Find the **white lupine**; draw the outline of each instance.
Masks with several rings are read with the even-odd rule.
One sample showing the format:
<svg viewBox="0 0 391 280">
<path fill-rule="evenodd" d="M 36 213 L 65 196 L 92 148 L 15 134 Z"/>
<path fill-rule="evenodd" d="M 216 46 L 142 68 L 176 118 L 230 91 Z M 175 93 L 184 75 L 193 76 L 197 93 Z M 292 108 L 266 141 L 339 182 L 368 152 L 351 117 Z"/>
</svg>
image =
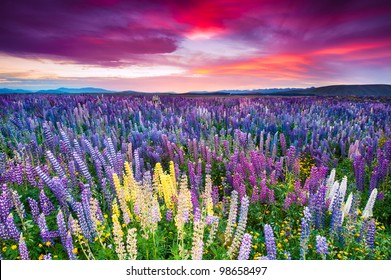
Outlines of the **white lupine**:
<svg viewBox="0 0 391 280">
<path fill-rule="evenodd" d="M 346 176 L 344 177 L 343 178 L 339 187 L 340 196 L 342 200 L 343 201 L 344 201 L 347 189 L 347 178 Z"/>
<path fill-rule="evenodd" d="M 348 215 L 351 207 L 352 205 L 353 196 L 352 193 L 350 193 L 345 204 L 343 208 L 341 223 L 342 226 L 344 219 L 344 217 Z"/>
<path fill-rule="evenodd" d="M 332 207 L 335 197 L 338 192 L 339 187 L 340 185 L 338 181 L 335 181 L 332 187 L 328 197 L 326 198 L 330 199 L 330 202 L 328 211 L 332 212 Z"/>
<path fill-rule="evenodd" d="M 326 184 L 329 190 L 331 190 L 329 189 L 333 186 L 335 179 L 336 172 L 335 168 L 333 169 L 332 169 L 330 174 L 327 180 Z"/>
<path fill-rule="evenodd" d="M 363 212 L 363 217 L 366 219 L 372 216 L 373 214 L 373 209 L 377 196 L 378 192 L 376 187 L 371 193 L 370 197 L 369 198 L 365 208 Z"/>
<path fill-rule="evenodd" d="M 353 195 L 354 194 L 350 193 L 345 204 L 343 209 L 343 213 L 346 215 L 348 215 L 351 207 L 352 206 L 353 196 Z"/>
</svg>

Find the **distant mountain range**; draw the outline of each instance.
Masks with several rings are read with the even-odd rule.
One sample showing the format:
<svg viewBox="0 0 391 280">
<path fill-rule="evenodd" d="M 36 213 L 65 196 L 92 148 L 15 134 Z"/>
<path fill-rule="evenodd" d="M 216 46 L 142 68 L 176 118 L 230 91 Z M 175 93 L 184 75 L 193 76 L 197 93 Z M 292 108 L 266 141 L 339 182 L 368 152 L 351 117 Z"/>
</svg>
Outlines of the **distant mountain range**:
<svg viewBox="0 0 391 280">
<path fill-rule="evenodd" d="M 0 88 L 0 94 L 109 94 L 123 96 L 146 95 L 168 95 L 191 96 L 201 96 L 205 95 L 222 96 L 242 96 L 246 95 L 255 96 L 391 96 L 391 85 L 383 84 L 373 84 L 371 85 L 333 85 L 320 87 L 302 88 L 282 88 L 264 89 L 242 90 L 201 91 L 193 91 L 184 93 L 166 92 L 143 92 L 127 90 L 128 91 L 113 91 L 100 88 L 87 87 L 85 88 L 63 88 L 44 90 L 32 91 L 20 89 L 16 89 Z"/>
<path fill-rule="evenodd" d="M 43 90 L 33 91 L 30 90 L 16 89 L 0 88 L 0 94 L 31 94 L 72 94 L 93 93 L 113 93 L 113 91 L 100 88 L 89 87 L 83 88 L 70 88 L 60 87 L 62 88 L 54 89 Z"/>
</svg>

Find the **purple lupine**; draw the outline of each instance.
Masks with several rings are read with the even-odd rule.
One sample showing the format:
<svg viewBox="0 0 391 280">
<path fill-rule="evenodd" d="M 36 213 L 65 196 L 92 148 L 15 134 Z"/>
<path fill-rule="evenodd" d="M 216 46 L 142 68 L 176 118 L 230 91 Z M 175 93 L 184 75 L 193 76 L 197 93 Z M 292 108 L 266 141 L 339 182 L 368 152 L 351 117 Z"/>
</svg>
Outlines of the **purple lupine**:
<svg viewBox="0 0 391 280">
<path fill-rule="evenodd" d="M 266 245 L 267 255 L 269 260 L 275 260 L 276 258 L 277 253 L 276 250 L 276 245 L 275 243 L 273 230 L 271 226 L 267 224 L 265 224 L 264 227 L 265 241 Z"/>
<path fill-rule="evenodd" d="M 251 197 L 251 203 L 255 203 L 259 201 L 260 197 L 258 196 L 260 196 L 257 184 L 256 185 L 256 181 L 254 185 L 253 183 L 253 189 Z"/>
<path fill-rule="evenodd" d="M 67 253 L 70 260 L 76 260 L 76 257 L 73 251 L 74 249 L 71 233 L 68 231 L 66 235 L 65 244 L 65 246 L 64 244 Z"/>
<path fill-rule="evenodd" d="M 387 159 L 382 159 L 384 160 L 380 163 L 379 164 L 381 176 L 382 179 L 385 179 L 387 177 L 389 168 L 389 160 Z"/>
<path fill-rule="evenodd" d="M 365 159 L 360 155 L 358 155 L 354 157 L 354 161 L 353 163 L 355 176 L 356 178 L 356 182 L 357 190 L 361 191 L 361 193 L 364 189 L 365 171 Z"/>
<path fill-rule="evenodd" d="M 90 190 L 87 188 L 85 188 L 82 192 L 81 196 L 82 198 L 82 203 L 85 216 L 87 224 L 89 228 L 92 235 L 93 236 L 94 236 L 96 227 L 95 223 L 92 218 L 90 206 L 90 202 L 91 194 Z"/>
<path fill-rule="evenodd" d="M 377 187 L 378 179 L 378 174 L 377 170 L 374 170 L 372 173 L 372 175 L 370 179 L 370 185 L 369 187 L 370 193 Z"/>
<path fill-rule="evenodd" d="M 357 238 L 357 242 L 361 242 L 365 237 L 365 233 L 367 232 L 368 225 L 369 223 L 367 219 L 364 219 L 362 224 L 360 230 L 359 236 Z"/>
<path fill-rule="evenodd" d="M 34 187 L 38 186 L 37 185 L 36 179 L 35 177 L 35 173 L 33 167 L 30 163 L 27 163 L 25 167 L 25 170 L 26 176 L 28 183 Z"/>
<path fill-rule="evenodd" d="M 65 173 L 63 169 L 56 158 L 50 150 L 47 150 L 46 153 L 46 155 L 52 165 L 54 169 L 61 178 L 64 177 L 66 177 Z"/>
<path fill-rule="evenodd" d="M 83 160 L 81 158 L 79 154 L 74 151 L 73 154 L 73 156 L 79 168 L 79 169 L 83 175 L 86 179 L 87 181 L 91 182 L 92 180 L 92 178 L 87 166 Z"/>
<path fill-rule="evenodd" d="M 38 217 L 40 213 L 39 207 L 37 201 L 29 197 L 27 198 L 31 211 L 32 217 L 34 222 L 37 223 L 38 219 Z"/>
<path fill-rule="evenodd" d="M 49 241 L 50 241 L 50 238 L 48 238 L 47 233 L 49 231 L 48 227 L 46 223 L 46 219 L 44 213 L 41 213 L 38 218 L 38 219 L 37 223 L 40 230 L 40 234 L 44 242 Z"/>
<path fill-rule="evenodd" d="M 319 229 L 323 228 L 324 224 L 324 217 L 326 209 L 327 209 L 326 204 L 326 198 L 327 186 L 323 185 L 318 189 L 318 190 L 315 196 L 315 203 L 314 207 L 315 217 L 315 225 L 317 229 Z"/>
<path fill-rule="evenodd" d="M 195 189 L 193 188 L 191 188 L 190 192 L 191 196 L 191 200 L 193 208 L 193 214 L 194 214 L 196 209 L 200 207 L 200 206 L 197 193 Z"/>
<path fill-rule="evenodd" d="M 82 232 L 85 238 L 89 239 L 87 240 L 92 240 L 91 233 L 90 235 L 90 230 L 87 223 L 86 218 L 84 213 L 82 204 L 79 202 L 77 202 L 76 205 L 76 209 L 75 209 L 79 222 Z"/>
<path fill-rule="evenodd" d="M 296 196 L 295 193 L 289 192 L 291 193 L 288 193 L 285 199 L 283 207 L 285 210 L 289 209 L 289 208 L 294 201 L 296 200 Z"/>
<path fill-rule="evenodd" d="M 342 216 L 343 214 L 341 209 L 342 201 L 342 200 L 338 190 L 336 194 L 335 193 L 335 198 L 333 201 L 332 209 L 332 213 L 330 221 L 330 233 L 332 233 L 336 234 L 341 226 Z"/>
<path fill-rule="evenodd" d="M 46 122 L 44 122 L 42 126 L 44 135 L 45 137 L 45 141 L 49 148 L 53 150 L 54 146 L 54 144 L 53 135 L 51 131 L 48 123 Z"/>
<path fill-rule="evenodd" d="M 384 199 L 384 193 L 383 192 L 379 192 L 377 196 L 377 200 L 383 201 Z"/>
<path fill-rule="evenodd" d="M 173 213 L 171 209 L 168 209 L 166 212 L 166 213 L 165 217 L 166 221 L 171 222 L 173 217 Z"/>
<path fill-rule="evenodd" d="M 13 168 L 12 177 L 13 175 L 13 182 L 14 182 L 19 185 L 22 185 L 23 183 L 23 171 L 22 166 L 20 163 Z"/>
<path fill-rule="evenodd" d="M 0 239 L 7 240 L 9 239 L 8 231 L 7 230 L 6 225 L 1 222 L 0 223 Z"/>
<path fill-rule="evenodd" d="M 369 248 L 373 251 L 375 246 L 375 236 L 376 226 L 375 221 L 374 219 L 370 219 L 367 226 L 367 231 L 366 242 Z"/>
<path fill-rule="evenodd" d="M 52 203 L 49 198 L 45 195 L 44 191 L 42 190 L 39 197 L 40 204 L 42 211 L 45 215 L 46 216 L 50 215 L 51 212 L 55 209 Z"/>
<path fill-rule="evenodd" d="M 287 151 L 287 145 L 285 136 L 282 132 L 280 135 L 280 145 L 282 150 L 282 154 L 285 155 Z"/>
<path fill-rule="evenodd" d="M 30 260 L 28 250 L 24 239 L 22 234 L 21 233 L 19 240 L 19 245 L 20 259 L 23 260 Z"/>
<path fill-rule="evenodd" d="M 52 258 L 51 253 L 50 253 L 43 255 L 43 260 L 52 260 Z"/>
<path fill-rule="evenodd" d="M 317 253 L 321 255 L 323 259 L 324 258 L 326 257 L 324 256 L 328 254 L 328 246 L 326 238 L 322 236 L 318 235 L 316 237 L 316 249 Z"/>
<path fill-rule="evenodd" d="M 4 223 L 5 223 L 10 212 L 10 205 L 8 196 L 6 192 L 4 190 L 0 196 L 0 221 Z"/>
<path fill-rule="evenodd" d="M 57 220 L 58 230 L 61 240 L 61 241 L 64 246 L 66 245 L 66 241 L 67 231 L 66 224 L 64 218 L 64 216 L 61 210 L 60 209 L 57 215 Z"/>
<path fill-rule="evenodd" d="M 201 213 L 200 208 L 196 208 L 194 214 L 193 219 L 195 223 L 200 221 L 201 217 Z"/>
<path fill-rule="evenodd" d="M 250 234 L 246 233 L 243 236 L 242 242 L 240 248 L 238 258 L 238 260 L 248 260 L 250 254 L 252 242 L 252 237 Z"/>
<path fill-rule="evenodd" d="M 7 218 L 5 224 L 9 236 L 16 241 L 19 241 L 20 236 L 20 232 L 17 228 L 14 221 L 13 215 L 14 214 L 10 213 Z"/>
</svg>

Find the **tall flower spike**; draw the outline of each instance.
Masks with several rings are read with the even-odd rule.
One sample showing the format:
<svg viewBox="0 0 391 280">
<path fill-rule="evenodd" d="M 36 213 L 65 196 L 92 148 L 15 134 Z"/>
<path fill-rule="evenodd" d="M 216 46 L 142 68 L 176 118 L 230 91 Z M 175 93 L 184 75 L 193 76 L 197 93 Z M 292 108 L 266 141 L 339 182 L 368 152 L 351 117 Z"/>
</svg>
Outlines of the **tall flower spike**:
<svg viewBox="0 0 391 280">
<path fill-rule="evenodd" d="M 15 241 L 19 241 L 20 235 L 20 233 L 16 226 L 14 222 L 13 214 L 11 213 L 10 213 L 7 218 L 6 221 L 6 227 L 8 231 L 9 236 L 15 240 Z"/>
<path fill-rule="evenodd" d="M 61 178 L 66 177 L 65 173 L 63 169 L 59 163 L 56 158 L 49 149 L 48 151 L 47 149 L 46 153 L 47 157 L 52 165 L 54 169 Z"/>
<path fill-rule="evenodd" d="M 376 187 L 371 193 L 371 194 L 369 198 L 365 208 L 363 212 L 363 217 L 366 219 L 372 216 L 373 214 L 373 209 L 377 196 L 378 192 Z"/>
<path fill-rule="evenodd" d="M 376 227 L 375 220 L 373 219 L 371 219 L 368 223 L 367 233 L 366 242 L 369 248 L 373 251 L 375 246 L 375 235 Z"/>
<path fill-rule="evenodd" d="M 136 260 L 137 258 L 137 229 L 135 228 L 133 228 L 128 230 L 127 239 L 126 250 L 127 248 L 128 258 L 130 260 Z"/>
<path fill-rule="evenodd" d="M 40 213 L 39 207 L 37 201 L 29 197 L 28 196 L 28 201 L 31 211 L 32 217 L 35 223 L 37 223 L 38 217 Z"/>
<path fill-rule="evenodd" d="M 19 248 L 20 256 L 21 260 L 28 260 L 30 259 L 29 256 L 27 247 L 24 239 L 23 234 L 21 234 L 19 240 Z"/>
<path fill-rule="evenodd" d="M 66 246 L 67 231 L 66 226 L 64 219 L 63 213 L 60 209 L 57 215 L 57 220 L 58 230 L 62 244 L 64 245 L 62 246 Z"/>
<path fill-rule="evenodd" d="M 76 256 L 74 252 L 74 248 L 72 238 L 70 231 L 69 230 L 66 234 L 65 245 L 64 244 L 67 253 L 70 260 L 75 260 L 76 258 Z"/>
<path fill-rule="evenodd" d="M 241 244 L 239 253 L 238 260 L 248 260 L 250 254 L 252 242 L 252 237 L 250 234 L 246 233 L 245 233 Z"/>
<path fill-rule="evenodd" d="M 226 244 L 231 240 L 233 232 L 234 224 L 235 224 L 237 219 L 238 197 L 238 192 L 234 190 L 231 194 L 231 198 L 230 209 L 228 218 L 227 222 L 227 226 L 224 235 L 225 244 Z"/>
<path fill-rule="evenodd" d="M 317 235 L 316 238 L 316 249 L 317 253 L 321 255 L 324 260 L 325 258 L 328 253 L 328 247 L 326 238 L 322 236 Z"/>
<path fill-rule="evenodd" d="M 265 241 L 266 245 L 267 255 L 269 260 L 275 260 L 276 258 L 276 246 L 274 238 L 273 230 L 270 225 L 266 224 L 264 226 Z"/>
<path fill-rule="evenodd" d="M 241 201 L 241 208 L 238 226 L 237 226 L 233 241 L 227 253 L 232 259 L 236 255 L 240 245 L 240 241 L 242 240 L 246 227 L 247 223 L 247 219 L 249 204 L 249 200 L 247 196 L 244 196 Z"/>
</svg>

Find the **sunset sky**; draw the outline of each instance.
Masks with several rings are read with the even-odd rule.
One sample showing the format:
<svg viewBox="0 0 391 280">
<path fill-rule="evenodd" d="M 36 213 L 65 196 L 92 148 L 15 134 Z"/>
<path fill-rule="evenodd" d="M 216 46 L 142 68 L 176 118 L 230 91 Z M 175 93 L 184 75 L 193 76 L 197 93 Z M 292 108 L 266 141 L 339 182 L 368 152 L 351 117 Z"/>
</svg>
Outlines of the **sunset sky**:
<svg viewBox="0 0 391 280">
<path fill-rule="evenodd" d="M 202 0 L 155 1 L 88 0 L 82 1 L 34 0 L 16 1 L 0 0 L 0 88 L 43 89 L 63 87 L 100 87 L 114 90 L 169 91 L 183 92 L 195 90 L 244 89 L 284 87 L 305 87 L 335 84 L 391 84 L 391 1 L 323 1 L 303 0 L 299 1 L 275 0 L 206 1 Z"/>
</svg>

